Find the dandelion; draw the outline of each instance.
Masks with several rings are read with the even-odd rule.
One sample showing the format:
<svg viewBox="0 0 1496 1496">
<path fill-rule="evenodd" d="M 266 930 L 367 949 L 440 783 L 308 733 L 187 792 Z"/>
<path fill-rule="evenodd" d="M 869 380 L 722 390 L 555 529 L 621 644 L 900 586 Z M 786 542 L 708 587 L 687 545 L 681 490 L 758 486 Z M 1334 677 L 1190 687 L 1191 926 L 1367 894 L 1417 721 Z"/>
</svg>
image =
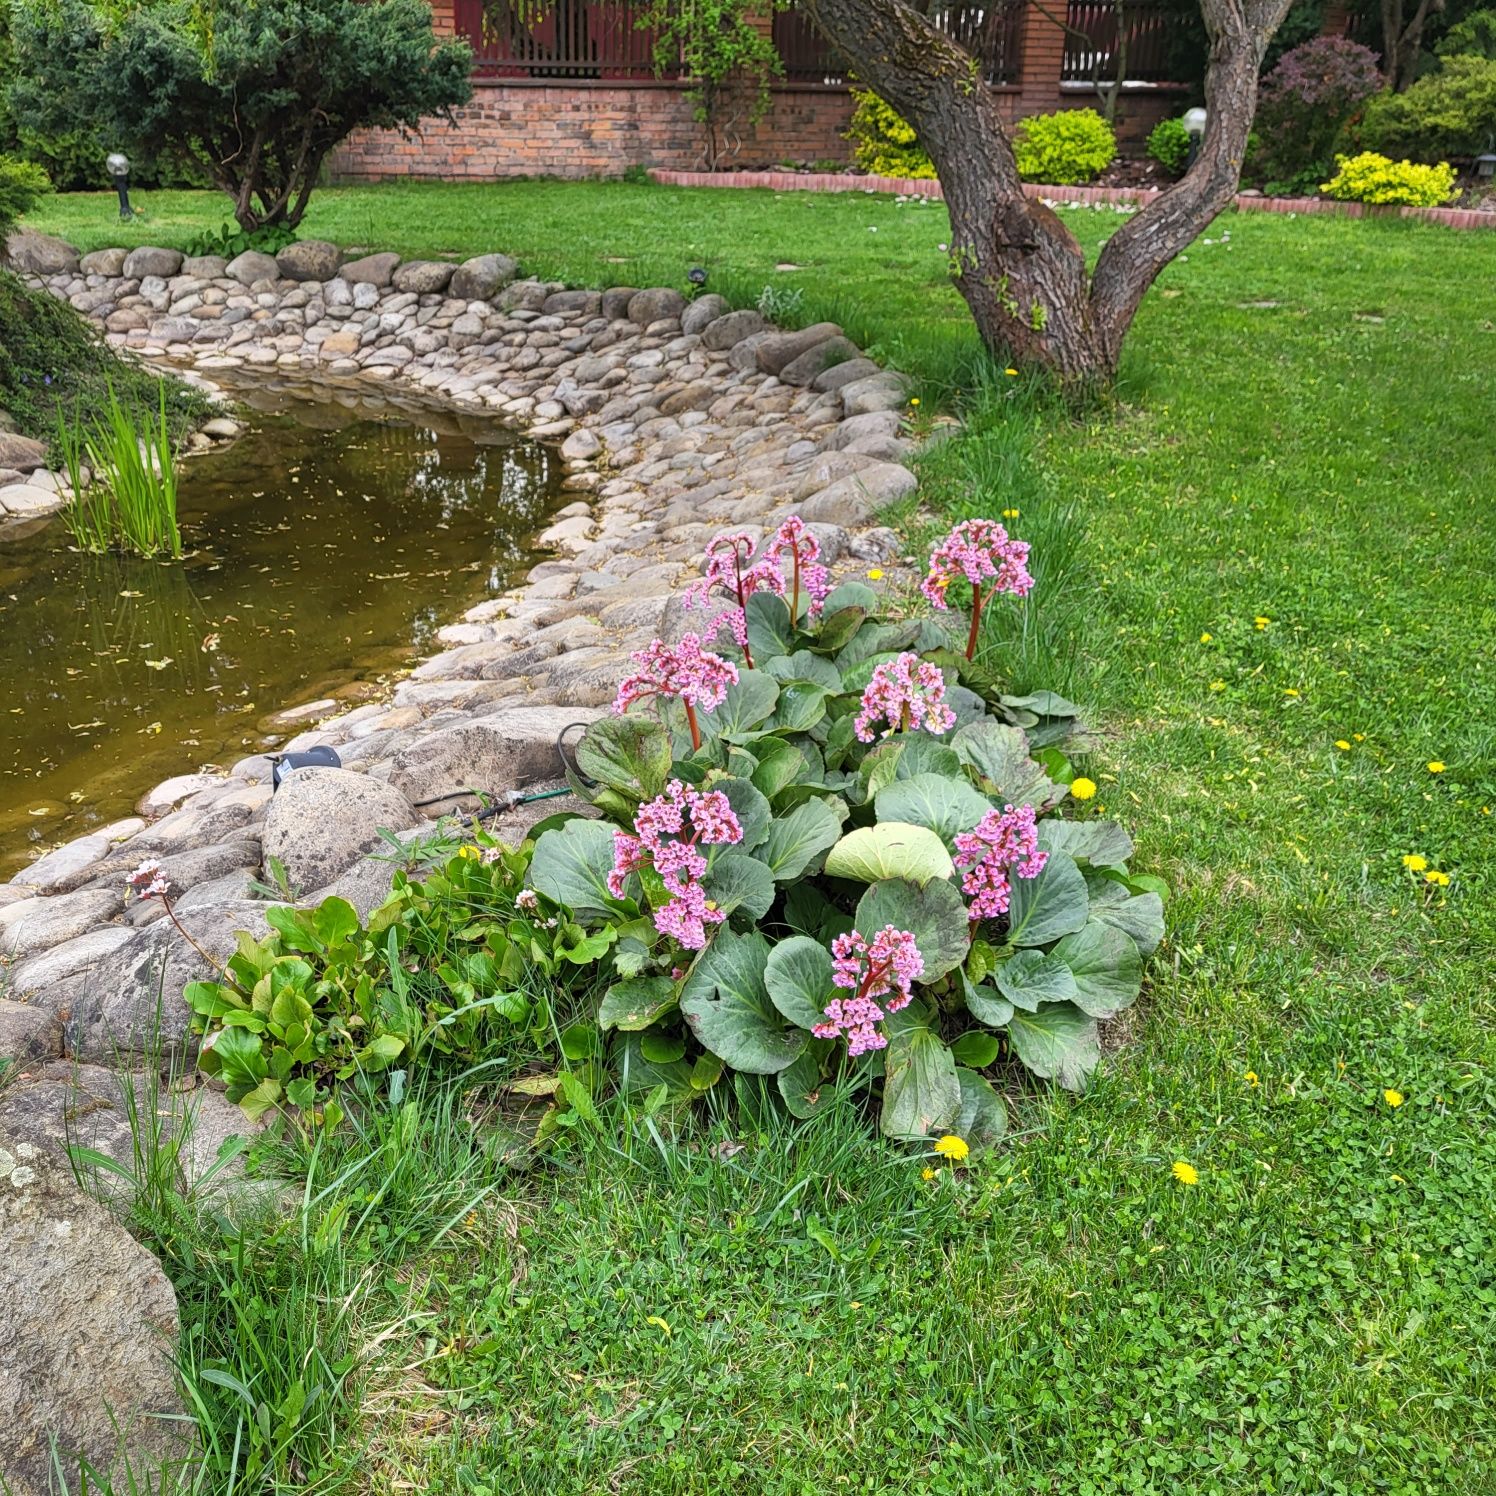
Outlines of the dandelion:
<svg viewBox="0 0 1496 1496">
<path fill-rule="evenodd" d="M 1097 787 L 1094 781 L 1084 776 L 1079 776 L 1072 780 L 1069 787 L 1070 794 L 1075 800 L 1085 801 L 1094 798 L 1097 792 Z"/>
<path fill-rule="evenodd" d="M 1049 855 L 1037 848 L 1036 814 L 1032 806 L 1008 806 L 1001 813 L 991 809 L 973 831 L 955 836 L 955 866 L 966 869 L 961 888 L 970 900 L 968 917 L 973 921 L 998 917 L 1008 911 L 1011 895 L 1010 873 L 1030 880 L 1040 875 Z"/>
<path fill-rule="evenodd" d="M 1008 520 L 1015 520 L 1020 517 L 1020 510 L 1017 508 L 1008 508 L 1001 511 L 1001 518 Z"/>
<path fill-rule="evenodd" d="M 1430 885 L 1441 887 L 1448 887 L 1450 880 L 1448 873 L 1437 870 L 1430 870 L 1425 873 L 1425 882 Z"/>
<path fill-rule="evenodd" d="M 920 401 L 918 397 L 910 397 L 909 403 L 911 407 L 917 407 L 920 405 Z"/>
<path fill-rule="evenodd" d="M 682 700 L 694 748 L 700 750 L 701 740 L 695 709 L 711 710 L 722 703 L 728 686 L 738 683 L 738 671 L 730 661 L 703 649 L 700 635 L 687 632 L 674 647 L 657 638 L 630 657 L 640 669 L 622 681 L 613 705 L 614 714 L 623 715 L 634 703 L 652 696 Z"/>
<path fill-rule="evenodd" d="M 1200 644 L 1208 644 L 1213 642 L 1213 635 L 1209 632 L 1203 632 L 1200 636 Z"/>
<path fill-rule="evenodd" d="M 477 861 L 482 861 L 483 852 L 481 848 L 473 844 L 461 846 L 458 852 L 459 859 Z"/>
<path fill-rule="evenodd" d="M 1271 625 L 1271 620 L 1268 616 L 1259 615 L 1254 618 L 1254 625 L 1259 632 L 1265 630 Z"/>
<path fill-rule="evenodd" d="M 1005 375 L 1008 377 L 1017 377 L 1019 372 L 1016 368 L 1009 367 L 1004 370 Z"/>
<path fill-rule="evenodd" d="M 883 579 L 884 575 L 883 569 L 878 567 L 872 567 L 865 574 L 869 580 L 876 581 Z"/>
<path fill-rule="evenodd" d="M 897 731 L 908 731 L 917 726 L 935 734 L 943 733 L 956 724 L 955 712 L 943 702 L 947 685 L 941 669 L 932 662 L 922 661 L 914 653 L 904 652 L 894 660 L 877 666 L 862 697 L 861 709 L 854 723 L 855 736 L 863 743 L 873 743 L 875 725 L 884 721 L 887 725 L 881 737 Z"/>
<path fill-rule="evenodd" d="M 1171 1172 L 1174 1179 L 1184 1186 L 1189 1187 L 1195 1186 L 1199 1179 L 1199 1174 L 1196 1168 L 1186 1161 L 1178 1160 L 1172 1164 Z"/>
<path fill-rule="evenodd" d="M 857 931 L 842 933 L 832 943 L 833 985 L 850 991 L 851 997 L 830 999 L 823 1010 L 825 1021 L 812 1027 L 816 1038 L 847 1038 L 849 1057 L 887 1047 L 887 1038 L 876 1026 L 890 1013 L 899 1011 L 912 1000 L 912 982 L 923 974 L 924 964 L 913 934 L 889 924 L 869 941 Z"/>
<path fill-rule="evenodd" d="M 965 1140 L 955 1134 L 948 1134 L 941 1137 L 934 1145 L 934 1152 L 954 1163 L 964 1161 L 969 1153 L 969 1146 Z"/>
<path fill-rule="evenodd" d="M 1385 1103 L 1391 1108 L 1396 1109 L 1404 1103 L 1405 1097 L 1401 1092 L 1393 1088 L 1387 1088 L 1382 1092 Z"/>
<path fill-rule="evenodd" d="M 1423 872 L 1428 866 L 1426 858 L 1418 854 L 1405 854 L 1401 859 L 1402 865 L 1409 870 L 1415 872 Z"/>
<path fill-rule="evenodd" d="M 1355 742 L 1359 743 L 1365 741 L 1365 733 L 1357 732 L 1352 735 Z"/>
<path fill-rule="evenodd" d="M 934 1180 L 936 1177 L 936 1172 L 932 1167 L 926 1166 L 921 1170 L 921 1179 L 927 1182 Z"/>
<path fill-rule="evenodd" d="M 1446 766 L 1443 761 L 1434 760 L 1428 762 L 1426 766 L 1429 773 L 1434 774 L 1442 774 L 1445 770 Z"/>
<path fill-rule="evenodd" d="M 988 519 L 976 519 L 959 523 L 931 553 L 928 574 L 920 588 L 928 600 L 941 610 L 947 610 L 946 591 L 958 575 L 964 575 L 972 588 L 972 615 L 966 650 L 968 660 L 974 657 L 984 599 L 983 582 L 991 578 L 990 592 L 1005 592 L 1024 598 L 1035 584 L 1027 568 L 1030 545 L 1010 538 L 1002 524 Z"/>
<path fill-rule="evenodd" d="M 1260 1083 L 1259 1078 L 1255 1071 L 1249 1069 L 1244 1074 L 1243 1079 L 1249 1088 L 1257 1088 Z"/>
<path fill-rule="evenodd" d="M 1337 749 L 1343 751 L 1349 751 L 1352 745 L 1348 740 L 1342 739 L 1337 739 L 1334 744 Z"/>
<path fill-rule="evenodd" d="M 1213 692 L 1219 692 L 1226 690 L 1226 684 L 1224 680 L 1216 679 L 1209 682 L 1209 689 Z"/>
</svg>

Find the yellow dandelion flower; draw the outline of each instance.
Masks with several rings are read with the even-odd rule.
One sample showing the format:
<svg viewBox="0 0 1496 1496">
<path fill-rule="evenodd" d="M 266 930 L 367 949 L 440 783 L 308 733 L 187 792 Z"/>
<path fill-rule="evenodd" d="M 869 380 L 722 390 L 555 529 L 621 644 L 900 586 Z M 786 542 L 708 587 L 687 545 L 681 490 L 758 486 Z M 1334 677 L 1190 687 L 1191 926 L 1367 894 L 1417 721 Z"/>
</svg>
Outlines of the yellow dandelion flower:
<svg viewBox="0 0 1496 1496">
<path fill-rule="evenodd" d="M 1080 776 L 1072 780 L 1069 787 L 1071 796 L 1076 799 L 1083 801 L 1092 799 L 1097 794 L 1097 787 L 1094 781 L 1084 776 Z"/>
<path fill-rule="evenodd" d="M 1004 372 L 1007 377 L 1017 377 L 1019 372 L 1015 367 L 1007 367 Z"/>
<path fill-rule="evenodd" d="M 911 397 L 909 404 L 914 407 L 918 407 L 920 403 L 919 397 Z"/>
<path fill-rule="evenodd" d="M 1426 766 L 1428 771 L 1432 774 L 1439 774 L 1445 772 L 1446 764 L 1442 761 L 1435 760 L 1428 762 Z"/>
<path fill-rule="evenodd" d="M 1017 508 L 1007 508 L 1002 511 L 1002 518 L 1010 520 L 1014 520 L 1020 517 L 1020 510 Z"/>
<path fill-rule="evenodd" d="M 1178 1160 L 1173 1163 L 1171 1171 L 1173 1176 L 1180 1184 L 1188 1187 L 1196 1185 L 1199 1179 L 1198 1170 L 1188 1162 L 1182 1160 Z"/>
<path fill-rule="evenodd" d="M 1255 1071 L 1249 1069 L 1245 1073 L 1243 1078 L 1249 1088 L 1255 1088 L 1259 1086 L 1260 1082 L 1259 1078 Z"/>
<path fill-rule="evenodd" d="M 884 575 L 883 569 L 878 567 L 873 567 L 866 572 L 867 579 L 876 581 L 882 579 Z"/>
<path fill-rule="evenodd" d="M 1413 872 L 1420 872 L 1425 870 L 1428 866 L 1426 858 L 1418 854 L 1405 854 L 1401 859 L 1403 866 Z"/>
<path fill-rule="evenodd" d="M 1335 740 L 1334 746 L 1341 751 L 1349 751 L 1351 748 L 1351 743 L 1347 740 L 1343 739 Z"/>
<path fill-rule="evenodd" d="M 458 855 L 465 860 L 481 860 L 482 854 L 481 849 L 475 845 L 470 844 L 460 847 Z"/>
<path fill-rule="evenodd" d="M 1210 682 L 1209 689 L 1213 692 L 1219 692 L 1226 690 L 1226 683 L 1222 680 L 1218 679 Z"/>
<path fill-rule="evenodd" d="M 936 1176 L 936 1171 L 927 1165 L 921 1172 L 921 1179 L 927 1182 L 933 1180 Z"/>
<path fill-rule="evenodd" d="M 1288 697 L 1295 698 L 1300 696 L 1299 690 L 1295 688 L 1284 688 L 1283 694 Z"/>
<path fill-rule="evenodd" d="M 1254 617 L 1254 622 L 1256 629 L 1260 631 L 1267 629 L 1270 625 L 1272 620 L 1268 617 L 1263 615 L 1258 615 Z"/>
<path fill-rule="evenodd" d="M 954 1163 L 964 1160 L 969 1155 L 969 1146 L 961 1137 L 951 1134 L 947 1134 L 939 1139 L 934 1146 L 934 1151 Z"/>
<path fill-rule="evenodd" d="M 1389 1107 L 1396 1109 L 1402 1105 L 1405 1098 L 1401 1092 L 1391 1087 L 1383 1090 L 1383 1099 Z"/>
<path fill-rule="evenodd" d="M 1359 743 L 1365 741 L 1365 734 L 1363 733 L 1357 732 L 1352 735 L 1355 741 Z"/>
<path fill-rule="evenodd" d="M 1441 887 L 1448 887 L 1450 880 L 1448 873 L 1437 870 L 1430 870 L 1425 873 L 1425 883 Z"/>
<path fill-rule="evenodd" d="M 1209 632 L 1203 632 L 1200 636 L 1200 644 L 1208 644 L 1213 641 L 1213 635 Z"/>
</svg>

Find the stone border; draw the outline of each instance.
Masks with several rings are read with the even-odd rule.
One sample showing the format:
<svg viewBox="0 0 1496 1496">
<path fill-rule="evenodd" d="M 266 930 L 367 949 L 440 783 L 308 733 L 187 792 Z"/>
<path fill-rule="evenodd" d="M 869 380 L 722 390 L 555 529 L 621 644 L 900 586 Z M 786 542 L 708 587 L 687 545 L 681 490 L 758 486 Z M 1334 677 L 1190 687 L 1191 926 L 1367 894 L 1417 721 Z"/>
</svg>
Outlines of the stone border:
<svg viewBox="0 0 1496 1496">
<path fill-rule="evenodd" d="M 945 199 L 939 181 L 841 173 L 798 173 L 770 171 L 715 173 L 651 169 L 648 176 L 662 185 L 689 187 L 745 188 L 826 192 L 862 192 Z M 1496 213 L 1452 208 L 1387 207 L 1339 202 L 1318 197 L 1278 198 L 1246 193 L 1232 199 L 1237 210 L 1291 215 L 1361 217 L 1396 217 L 1425 220 L 1458 229 L 1496 228 Z M 1024 184 L 1025 195 L 1052 203 L 1146 205 L 1169 189 L 1052 186 Z"/>
<path fill-rule="evenodd" d="M 279 254 L 188 260 L 166 249 L 107 250 L 81 257 L 63 242 L 31 234 L 20 248 L 32 281 L 104 323 L 111 343 L 206 373 L 239 368 L 324 377 L 399 391 L 464 412 L 486 413 L 536 439 L 559 443 L 574 498 L 538 538 L 555 552 L 504 597 L 479 604 L 438 636 L 447 648 L 415 669 L 386 702 L 366 704 L 299 733 L 285 748 L 333 745 L 344 767 L 297 770 L 276 793 L 266 755 L 168 780 L 141 798 L 138 815 L 54 848 L 0 888 L 0 953 L 12 958 L 0 1007 L 0 1049 L 43 1065 L 61 1054 L 86 1063 L 146 1053 L 164 991 L 160 1041 L 167 1056 L 189 1048 L 186 1005 L 172 999 L 209 968 L 164 919 L 160 901 L 126 903 L 124 874 L 145 859 L 160 861 L 183 924 L 211 955 L 230 954 L 234 929 L 263 933 L 266 903 L 250 898 L 247 883 L 273 855 L 308 899 L 338 892 L 366 911 L 388 891 L 392 864 L 372 857 L 379 827 L 407 832 L 444 810 L 476 807 L 467 786 L 494 792 L 559 783 L 556 735 L 605 708 L 636 651 L 657 635 L 675 639 L 705 618 L 681 608 L 678 589 L 700 573 L 705 541 L 725 527 L 761 534 L 795 512 L 813 524 L 832 571 L 846 577 L 898 557 L 901 539 L 876 523 L 877 508 L 914 490 L 903 427 L 908 381 L 869 362 L 833 323 L 787 332 L 711 293 L 689 302 L 674 288 L 579 290 L 519 277 L 512 258 L 487 254 L 457 266 L 375 253 L 347 263 L 335 245 L 302 241 Z M 512 836 L 568 802 L 558 799 L 507 812 L 493 824 Z"/>
</svg>

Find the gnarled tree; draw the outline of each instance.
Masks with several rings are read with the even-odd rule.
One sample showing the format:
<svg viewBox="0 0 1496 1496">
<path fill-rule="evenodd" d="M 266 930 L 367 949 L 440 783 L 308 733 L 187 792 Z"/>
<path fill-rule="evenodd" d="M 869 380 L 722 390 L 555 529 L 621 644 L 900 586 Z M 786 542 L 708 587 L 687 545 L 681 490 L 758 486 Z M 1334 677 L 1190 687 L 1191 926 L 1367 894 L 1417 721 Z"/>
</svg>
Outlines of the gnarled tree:
<svg viewBox="0 0 1496 1496">
<path fill-rule="evenodd" d="M 854 72 L 910 121 L 937 168 L 952 219 L 952 273 L 987 346 L 999 355 L 1051 371 L 1070 386 L 1103 385 L 1115 377 L 1121 345 L 1144 294 L 1159 273 L 1233 198 L 1255 109 L 1258 74 L 1265 51 L 1291 0 L 1199 0 L 1211 44 L 1205 87 L 1208 122 L 1196 162 L 1179 182 L 1123 223 L 1104 246 L 1090 274 L 1080 245 L 1054 212 L 1023 192 L 1007 128 L 978 61 L 912 5 L 899 0 L 800 0 L 801 7 L 849 61 Z"/>
</svg>

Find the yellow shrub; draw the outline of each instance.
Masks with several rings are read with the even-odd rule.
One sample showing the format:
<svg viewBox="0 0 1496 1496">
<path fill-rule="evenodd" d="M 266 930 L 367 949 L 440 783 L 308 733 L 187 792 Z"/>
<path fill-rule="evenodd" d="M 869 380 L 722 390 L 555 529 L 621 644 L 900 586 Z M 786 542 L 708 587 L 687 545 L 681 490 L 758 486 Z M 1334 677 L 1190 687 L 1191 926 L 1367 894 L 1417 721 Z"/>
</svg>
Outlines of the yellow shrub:
<svg viewBox="0 0 1496 1496">
<path fill-rule="evenodd" d="M 912 179 L 935 179 L 936 172 L 929 156 L 919 145 L 914 129 L 893 107 L 874 93 L 853 89 L 856 106 L 846 136 L 852 142 L 856 165 L 871 174 Z"/>
<path fill-rule="evenodd" d="M 1436 165 L 1416 164 L 1406 160 L 1399 162 L 1372 152 L 1364 152 L 1353 157 L 1336 156 L 1337 171 L 1333 179 L 1321 185 L 1321 191 L 1333 199 L 1381 205 L 1435 206 L 1449 201 L 1454 195 L 1456 172 L 1446 161 Z"/>
</svg>

